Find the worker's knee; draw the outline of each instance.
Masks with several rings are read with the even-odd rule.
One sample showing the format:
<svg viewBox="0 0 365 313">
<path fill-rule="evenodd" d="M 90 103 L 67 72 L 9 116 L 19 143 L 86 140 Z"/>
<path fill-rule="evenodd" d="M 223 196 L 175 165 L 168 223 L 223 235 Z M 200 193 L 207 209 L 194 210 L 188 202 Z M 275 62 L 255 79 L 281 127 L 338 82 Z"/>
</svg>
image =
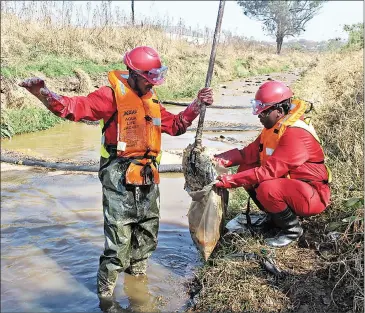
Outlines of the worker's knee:
<svg viewBox="0 0 365 313">
<path fill-rule="evenodd" d="M 272 181 L 267 181 L 260 183 L 258 187 L 256 189 L 257 198 L 261 203 L 269 201 L 274 202 L 278 200 L 282 200 L 283 196 L 282 188 L 280 184 L 274 180 L 270 180 Z"/>
</svg>

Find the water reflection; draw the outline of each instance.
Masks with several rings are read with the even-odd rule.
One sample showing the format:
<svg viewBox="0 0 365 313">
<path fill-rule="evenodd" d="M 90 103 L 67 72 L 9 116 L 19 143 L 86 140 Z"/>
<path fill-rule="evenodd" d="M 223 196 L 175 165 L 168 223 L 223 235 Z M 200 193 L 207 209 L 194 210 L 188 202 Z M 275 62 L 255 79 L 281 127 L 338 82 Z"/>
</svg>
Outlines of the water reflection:
<svg viewBox="0 0 365 313">
<path fill-rule="evenodd" d="M 100 128 L 96 126 L 69 122 L 70 123 L 61 124 L 49 129 L 35 133 L 24 134 L 14 136 L 11 140 L 5 139 L 1 139 L 2 148 L 23 153 L 38 158 L 48 158 L 60 160 L 67 162 L 71 160 L 77 162 L 98 161 L 100 156 Z M 166 134 L 162 134 L 162 146 L 163 150 L 182 150 L 186 147 L 194 140 L 195 132 L 187 132 L 179 136 L 171 136 Z M 212 140 L 221 134 L 220 132 L 204 132 L 203 137 L 203 141 L 209 145 L 209 147 L 219 150 L 230 150 L 238 144 L 226 142 Z M 256 136 L 258 131 L 243 131 L 239 132 L 223 132 L 224 135 L 234 138 L 240 141 L 245 141 Z M 222 112 L 217 112 L 216 120 L 221 122 Z M 236 112 L 234 116 L 239 119 L 242 117 Z M 55 142 L 57 142 L 57 146 L 55 149 Z"/>
<path fill-rule="evenodd" d="M 12 312 L 100 312 L 99 301 L 96 295 L 96 273 L 104 242 L 100 182 L 95 174 L 82 175 L 33 169 L 21 170 L 6 170 L 2 169 L 1 262 L 1 311 Z M 188 298 L 183 286 L 197 264 L 198 256 L 189 234 L 186 215 L 190 200 L 183 188 L 183 176 L 176 175 L 162 175 L 161 188 L 161 223 L 158 247 L 149 262 L 145 279 L 137 280 L 127 274 L 120 274 L 115 291 L 116 302 L 112 307 L 113 312 L 147 311 L 152 312 L 169 312 L 181 309 Z"/>
</svg>

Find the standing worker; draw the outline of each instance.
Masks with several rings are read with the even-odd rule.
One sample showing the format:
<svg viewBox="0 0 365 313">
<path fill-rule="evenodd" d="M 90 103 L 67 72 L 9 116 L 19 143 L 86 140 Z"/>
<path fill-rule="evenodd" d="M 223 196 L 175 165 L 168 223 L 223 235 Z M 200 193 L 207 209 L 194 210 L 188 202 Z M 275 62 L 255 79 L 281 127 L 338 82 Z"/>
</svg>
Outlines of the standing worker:
<svg viewBox="0 0 365 313">
<path fill-rule="evenodd" d="M 330 190 L 329 186 L 330 174 L 324 163 L 324 154 L 318 137 L 312 125 L 304 122 L 304 114 L 306 110 L 306 102 L 298 99 L 292 99 L 293 91 L 280 81 L 269 81 L 260 86 L 252 102 L 253 108 L 253 114 L 258 116 L 264 128 L 256 140 L 241 150 L 237 149 L 230 150 L 215 156 L 215 160 L 220 164 L 226 167 L 239 165 L 238 172 L 232 175 L 223 175 L 219 177 L 216 186 L 222 188 L 229 188 L 244 187 L 259 209 L 264 211 L 268 214 L 254 226 L 273 225 L 281 230 L 274 238 L 265 239 L 267 244 L 274 247 L 283 247 L 302 236 L 303 230 L 296 216 L 309 216 L 321 213 L 328 206 L 330 199 Z"/>
<path fill-rule="evenodd" d="M 101 120 L 103 128 L 99 178 L 102 184 L 105 244 L 105 250 L 101 256 L 97 279 L 97 292 L 100 299 L 111 299 L 119 273 L 124 271 L 132 275 L 145 275 L 149 257 L 156 248 L 159 223 L 159 207 L 157 203 L 159 178 L 158 167 L 158 158 L 161 152 L 161 132 L 176 136 L 183 134 L 199 114 L 201 102 L 207 105 L 213 104 L 213 92 L 211 88 L 203 88 L 198 92 L 197 97 L 185 110 L 176 115 L 168 112 L 159 102 L 153 87 L 164 83 L 167 67 L 162 66 L 160 56 L 152 47 L 139 46 L 124 54 L 124 62 L 128 71 L 114 71 L 107 73 L 111 87 L 104 86 L 86 96 L 65 97 L 59 95 L 49 90 L 42 79 L 34 77 L 21 82 L 20 86 L 25 88 L 36 97 L 52 112 L 58 116 L 73 121 L 87 120 L 92 121 Z"/>
</svg>

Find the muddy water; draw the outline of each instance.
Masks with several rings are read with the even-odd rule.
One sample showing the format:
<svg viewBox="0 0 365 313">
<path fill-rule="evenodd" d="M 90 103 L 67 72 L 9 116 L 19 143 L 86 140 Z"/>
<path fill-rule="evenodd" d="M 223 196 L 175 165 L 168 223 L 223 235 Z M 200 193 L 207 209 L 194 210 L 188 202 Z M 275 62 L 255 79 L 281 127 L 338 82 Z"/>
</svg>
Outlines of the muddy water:
<svg viewBox="0 0 365 313">
<path fill-rule="evenodd" d="M 98 265 L 98 259 L 103 249 L 103 225 L 101 195 L 101 186 L 96 174 L 78 175 L 74 173 L 50 172 L 18 166 L 9 166 L 2 164 L 2 195 L 1 240 L 2 249 L 1 262 L 1 291 L 1 311 L 14 312 L 100 312 L 99 305 L 95 290 L 96 286 L 95 276 Z M 142 299 L 146 311 L 171 311 L 181 309 L 187 299 L 183 284 L 191 273 L 192 268 L 197 265 L 199 259 L 188 232 L 186 212 L 190 201 L 187 194 L 183 190 L 183 177 L 179 174 L 162 176 L 161 185 L 161 222 L 158 248 L 149 261 L 147 282 L 139 281 L 127 274 L 120 274 L 115 293 L 121 307 L 133 309 L 133 305 Z"/>
<path fill-rule="evenodd" d="M 64 160 L 70 159 L 77 161 L 98 160 L 99 156 L 100 142 L 100 127 L 93 125 L 89 125 L 82 123 L 75 123 L 69 122 L 57 125 L 50 129 L 38 132 L 14 136 L 11 140 L 2 140 L 2 148 L 16 151 L 40 158 L 48 158 Z M 231 132 L 206 132 L 203 136 L 203 144 L 218 151 L 224 151 L 235 147 L 235 143 L 220 141 L 214 139 L 221 134 L 225 136 L 233 137 L 239 141 L 246 142 L 258 132 L 249 130 L 251 131 Z M 189 131 L 180 136 L 173 137 L 166 134 L 162 134 L 162 150 L 183 150 L 195 139 L 195 132 Z M 215 120 L 229 121 L 229 118 L 219 118 L 218 114 Z M 166 160 L 162 158 L 162 164 Z"/>
</svg>

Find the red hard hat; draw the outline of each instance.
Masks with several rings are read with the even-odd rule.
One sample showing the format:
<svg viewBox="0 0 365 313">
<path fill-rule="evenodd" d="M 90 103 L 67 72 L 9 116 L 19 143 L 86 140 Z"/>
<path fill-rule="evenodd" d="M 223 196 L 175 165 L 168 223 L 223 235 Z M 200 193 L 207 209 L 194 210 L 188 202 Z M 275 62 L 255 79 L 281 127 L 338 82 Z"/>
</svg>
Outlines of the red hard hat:
<svg viewBox="0 0 365 313">
<path fill-rule="evenodd" d="M 130 51 L 125 53 L 123 61 L 126 66 L 135 71 L 141 76 L 145 78 L 149 82 L 154 85 L 160 85 L 164 83 L 167 70 L 167 66 L 161 66 L 161 60 L 156 50 L 150 47 L 146 46 L 140 46 L 135 48 Z"/>
<path fill-rule="evenodd" d="M 283 83 L 279 81 L 268 81 L 261 85 L 256 93 L 255 98 L 252 102 L 253 106 L 253 114 L 259 114 L 274 105 L 292 97 L 293 93 L 290 88 Z"/>
<path fill-rule="evenodd" d="M 146 46 L 140 46 L 135 48 L 130 51 L 125 53 L 123 61 L 125 65 L 133 70 L 138 71 L 148 72 L 152 69 L 157 69 L 161 68 L 161 60 L 156 50 L 150 47 Z"/>
</svg>

